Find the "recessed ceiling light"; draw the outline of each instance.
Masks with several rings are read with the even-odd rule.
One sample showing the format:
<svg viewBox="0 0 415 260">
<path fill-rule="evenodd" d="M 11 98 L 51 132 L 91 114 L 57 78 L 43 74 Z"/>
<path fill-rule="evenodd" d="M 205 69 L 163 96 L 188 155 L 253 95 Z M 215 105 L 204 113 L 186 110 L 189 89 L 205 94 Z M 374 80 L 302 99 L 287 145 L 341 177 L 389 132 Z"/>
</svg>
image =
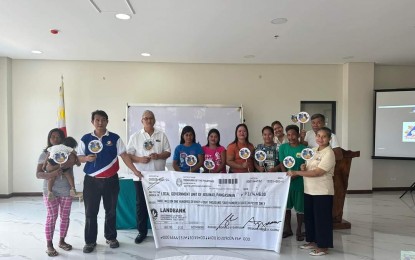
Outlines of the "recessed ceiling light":
<svg viewBox="0 0 415 260">
<path fill-rule="evenodd" d="M 121 14 L 117 14 L 114 16 L 118 19 L 123 20 L 127 20 L 131 19 L 131 16 L 127 14 L 123 14 L 119 13 Z"/>
<path fill-rule="evenodd" d="M 37 50 L 32 50 L 31 52 L 34 54 L 41 54 L 44 52 Z"/>
<path fill-rule="evenodd" d="M 275 24 L 282 24 L 287 23 L 288 19 L 287 21 L 287 18 L 277 18 L 270 21 L 272 22 L 270 23 Z"/>
<path fill-rule="evenodd" d="M 255 55 L 248 55 L 244 56 L 244 58 L 250 59 L 255 58 Z"/>
<path fill-rule="evenodd" d="M 141 53 L 141 56 L 145 57 L 149 57 L 152 55 L 149 53 Z"/>
</svg>

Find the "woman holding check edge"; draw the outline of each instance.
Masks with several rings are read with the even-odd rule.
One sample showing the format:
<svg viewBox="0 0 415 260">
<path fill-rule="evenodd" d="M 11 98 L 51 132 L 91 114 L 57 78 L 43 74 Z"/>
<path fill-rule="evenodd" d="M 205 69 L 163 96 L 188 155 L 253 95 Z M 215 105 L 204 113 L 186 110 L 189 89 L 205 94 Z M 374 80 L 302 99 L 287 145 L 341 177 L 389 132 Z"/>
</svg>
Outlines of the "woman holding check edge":
<svg viewBox="0 0 415 260">
<path fill-rule="evenodd" d="M 293 176 L 304 176 L 304 210 L 305 216 L 306 238 L 307 244 L 302 245 L 300 248 L 305 249 L 312 249 L 309 255 L 319 256 L 328 254 L 328 248 L 333 248 L 333 234 L 332 211 L 333 199 L 334 191 L 333 178 L 335 163 L 335 155 L 329 144 L 331 137 L 331 131 L 328 127 L 323 127 L 316 133 L 316 141 L 319 147 L 313 148 L 315 154 L 311 159 L 301 166 L 301 171 L 289 171 L 286 175 Z"/>
</svg>

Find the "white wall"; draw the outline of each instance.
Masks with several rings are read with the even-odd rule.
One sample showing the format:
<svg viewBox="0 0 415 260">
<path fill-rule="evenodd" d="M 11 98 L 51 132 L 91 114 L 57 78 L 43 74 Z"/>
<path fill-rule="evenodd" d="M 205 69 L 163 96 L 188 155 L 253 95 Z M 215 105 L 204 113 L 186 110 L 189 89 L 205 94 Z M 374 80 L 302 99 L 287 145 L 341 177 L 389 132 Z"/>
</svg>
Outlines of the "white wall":
<svg viewBox="0 0 415 260">
<path fill-rule="evenodd" d="M 343 66 L 343 87 L 342 102 L 343 126 L 342 147 L 346 150 L 360 151 L 360 157 L 353 159 L 350 172 L 349 185 L 349 190 L 372 190 L 372 161 L 371 157 L 372 153 L 373 103 L 374 67 L 374 63 L 348 63 Z"/>
<path fill-rule="evenodd" d="M 278 119 L 285 125 L 290 123 L 289 115 L 299 111 L 301 100 L 316 100 L 337 101 L 337 134 L 345 148 L 363 152 L 362 157 L 353 160 L 349 190 L 370 190 L 373 175 L 373 187 L 407 187 L 415 180 L 413 173 L 414 161 L 375 160 L 371 161 L 367 157 L 372 147 L 370 138 L 363 142 L 359 131 L 352 129 L 361 129 L 366 137 L 372 133 L 370 125 L 374 117 L 367 108 L 372 106 L 370 79 L 363 75 L 374 65 L 366 64 L 363 73 L 359 73 L 359 63 L 355 66 L 343 65 L 228 65 L 115 62 L 15 60 L 0 57 L 0 119 L 2 123 L 0 127 L 0 136 L 2 144 L 0 148 L 0 194 L 9 194 L 13 192 L 36 192 L 41 190 L 41 180 L 35 180 L 35 169 L 39 153 L 46 144 L 46 137 L 49 130 L 56 126 L 56 114 L 60 76 L 64 74 L 68 133 L 78 139 L 85 133 L 93 129 L 90 123 L 90 113 L 96 109 L 106 110 L 110 118 L 109 129 L 120 134 L 125 140 L 125 108 L 127 103 L 236 104 L 243 104 L 245 108 L 245 118 L 250 130 L 251 141 L 255 144 L 261 142 L 260 128 Z M 374 85 L 376 89 L 410 87 L 415 87 L 415 66 L 383 66 L 375 65 L 374 73 Z M 353 84 L 357 80 L 364 88 L 364 98 L 359 90 L 359 85 Z M 77 183 L 81 182 L 81 169 L 78 169 Z M 354 68 L 353 73 L 349 75 L 350 68 Z M 360 109 L 366 109 L 362 114 Z M 366 127 L 361 127 L 362 121 Z M 370 169 L 373 163 L 373 173 Z"/>
<path fill-rule="evenodd" d="M 13 171 L 12 167 L 13 163 L 12 158 L 12 106 L 11 102 L 12 84 L 11 80 L 12 72 L 12 61 L 8 58 L 4 58 L 0 57 L 0 179 L 0 194 L 9 194 L 12 192 L 13 180 Z"/>
<path fill-rule="evenodd" d="M 391 160 L 383 160 L 377 159 L 373 161 L 373 188 L 382 187 L 409 187 L 415 180 L 415 161 Z M 415 88 L 415 66 L 375 66 L 375 89 L 384 89 L 407 88 Z"/>
<path fill-rule="evenodd" d="M 342 65 L 222 65 L 114 62 L 58 61 L 21 60 L 12 60 L 13 76 L 13 141 L 14 145 L 13 162 L 13 192 L 31 192 L 40 191 L 41 181 L 34 178 L 35 168 L 39 154 L 45 145 L 48 131 L 56 125 L 56 111 L 58 99 L 58 89 L 61 75 L 64 74 L 67 127 L 68 133 L 78 139 L 93 128 L 90 122 L 90 113 L 94 110 L 103 108 L 109 115 L 109 130 L 119 133 L 125 142 L 125 109 L 127 103 L 232 104 L 243 104 L 245 118 L 249 128 L 251 141 L 255 144 L 262 142 L 261 132 L 262 127 L 278 119 L 286 126 L 290 121 L 290 115 L 300 111 L 300 100 L 319 100 L 338 101 L 342 85 Z M 337 120 L 337 129 L 340 129 L 341 120 Z M 0 190 L 0 194 L 4 194 L 4 190 Z"/>
</svg>

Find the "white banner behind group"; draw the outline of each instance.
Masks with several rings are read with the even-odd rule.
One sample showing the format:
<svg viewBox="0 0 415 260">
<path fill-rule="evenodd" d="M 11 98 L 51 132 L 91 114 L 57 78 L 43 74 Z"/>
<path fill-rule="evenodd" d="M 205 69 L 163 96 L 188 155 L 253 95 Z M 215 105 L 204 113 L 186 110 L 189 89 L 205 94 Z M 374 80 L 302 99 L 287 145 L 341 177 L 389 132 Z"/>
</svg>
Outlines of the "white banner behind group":
<svg viewBox="0 0 415 260">
<path fill-rule="evenodd" d="M 160 172 L 144 172 L 143 186 L 153 232 L 156 248 L 167 246 L 184 247 L 217 247 L 250 248 L 272 250 L 279 252 L 281 243 L 283 226 L 290 180 L 285 173 L 255 173 L 233 174 L 200 174 L 169 171 Z"/>
</svg>

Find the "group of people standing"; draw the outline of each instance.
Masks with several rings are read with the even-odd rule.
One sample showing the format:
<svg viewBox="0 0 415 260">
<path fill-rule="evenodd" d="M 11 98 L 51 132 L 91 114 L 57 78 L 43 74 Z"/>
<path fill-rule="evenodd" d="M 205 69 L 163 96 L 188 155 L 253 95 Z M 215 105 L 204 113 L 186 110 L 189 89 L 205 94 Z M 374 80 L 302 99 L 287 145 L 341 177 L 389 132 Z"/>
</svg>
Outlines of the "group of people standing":
<svg viewBox="0 0 415 260">
<path fill-rule="evenodd" d="M 73 165 L 81 163 L 85 163 L 84 170 L 85 173 L 83 194 L 85 209 L 85 226 L 84 233 L 85 245 L 83 248 L 83 253 L 89 253 L 93 251 L 96 246 L 97 234 L 97 217 L 99 210 L 101 199 L 102 198 L 105 211 L 105 220 L 104 235 L 106 239 L 106 243 L 112 248 L 120 247 L 117 239 L 116 220 L 116 207 L 118 198 L 119 186 L 119 181 L 118 174 L 119 166 L 118 155 L 122 159 L 127 166 L 132 170 L 135 175 L 142 177 L 141 173 L 134 165 L 131 158 L 127 153 L 126 147 L 121 139 L 118 135 L 107 130 L 108 116 L 104 111 L 99 110 L 92 112 L 91 121 L 94 127 L 94 131 L 85 135 L 82 137 L 77 150 L 77 156 L 68 156 L 68 160 L 53 170 L 44 166 L 49 154 L 50 148 L 61 144 L 65 137 L 64 131 L 56 128 L 50 131 L 47 138 L 47 147 L 41 154 L 39 158 L 36 173 L 37 178 L 44 179 L 44 202 L 46 206 L 47 212 L 45 231 L 47 243 L 47 248 L 46 252 L 48 256 L 57 256 L 58 254 L 52 242 L 56 221 L 59 214 L 61 219 L 59 248 L 69 252 L 73 247 L 64 241 L 69 227 L 72 198 L 69 191 L 73 188 L 69 181 L 72 178 L 55 178 L 61 176 L 73 175 Z M 99 140 L 102 144 L 102 151 L 98 154 L 93 153 L 87 146 L 93 140 Z M 49 180 L 54 178 L 55 179 L 51 191 L 47 188 Z M 49 192 L 53 193 L 52 197 Z"/>
<path fill-rule="evenodd" d="M 335 137 L 328 128 L 324 127 L 324 115 L 318 114 L 311 117 L 313 131 L 301 131 L 297 125 L 288 125 L 285 130 L 280 122 L 276 121 L 262 129 L 263 143 L 255 147 L 249 140 L 248 126 L 240 124 L 235 128 L 235 140 L 225 148 L 220 145 L 220 132 L 216 129 L 210 129 L 207 138 L 207 144 L 203 147 L 197 142 L 194 129 L 190 126 L 184 126 L 180 136 L 180 143 L 175 149 L 173 155 L 173 167 L 175 171 L 190 172 L 198 172 L 204 165 L 204 160 L 214 161 L 214 169 L 204 169 L 212 173 L 226 173 L 226 164 L 230 173 L 261 172 L 286 172 L 292 178 L 288 198 L 283 237 L 294 235 L 291 229 L 291 209 L 295 209 L 297 216 L 297 224 L 296 237 L 298 241 L 304 240 L 304 234 L 300 229 L 305 218 L 307 244 L 301 247 L 314 250 L 309 253 L 315 255 L 324 255 L 333 244 L 331 212 L 334 191 L 332 179 L 335 161 L 335 150 L 339 148 Z M 171 155 L 171 148 L 165 133 L 154 127 L 156 120 L 152 111 L 145 110 L 141 118 L 143 128 L 132 135 L 126 147 L 118 135 L 107 130 L 108 116 L 103 110 L 92 111 L 91 120 L 95 130 L 83 136 L 77 149 L 77 156 L 70 156 L 67 161 L 58 168 L 49 168 L 44 166 L 51 147 L 61 144 L 65 137 L 61 130 L 53 129 L 48 133 L 47 146 L 39 158 L 36 174 L 38 178 L 44 179 L 44 200 L 47 210 L 45 230 L 47 245 L 46 253 L 50 256 L 59 255 L 52 242 L 57 216 L 61 215 L 59 248 L 68 251 L 73 247 L 65 241 L 69 223 L 69 218 L 72 200 L 70 191 L 74 188 L 68 178 L 55 178 L 59 176 L 73 175 L 73 166 L 84 162 L 84 184 L 83 195 L 85 208 L 84 253 L 91 253 L 97 245 L 97 219 L 101 198 L 105 211 L 105 219 L 104 236 L 108 245 L 112 248 L 119 247 L 116 226 L 116 208 L 119 190 L 118 172 L 119 168 L 118 156 L 140 180 L 135 182 L 136 192 L 136 209 L 138 234 L 134 242 L 139 244 L 146 238 L 148 213 L 141 181 L 141 171 L 165 171 L 166 161 Z M 301 152 L 307 146 L 314 147 L 315 155 L 311 160 L 305 161 L 301 158 Z M 89 149 L 89 143 L 94 140 L 98 140 L 103 144 L 102 151 L 95 153 Z M 287 170 L 281 162 L 287 156 L 295 157 L 295 167 Z M 264 151 L 267 157 L 261 162 L 254 160 L 255 151 Z M 197 160 L 193 166 L 189 166 L 185 159 L 192 154 Z M 239 152 L 243 147 L 250 151 L 249 158 L 242 158 Z M 55 179 L 53 186 L 48 188 L 49 179 Z"/>
</svg>

